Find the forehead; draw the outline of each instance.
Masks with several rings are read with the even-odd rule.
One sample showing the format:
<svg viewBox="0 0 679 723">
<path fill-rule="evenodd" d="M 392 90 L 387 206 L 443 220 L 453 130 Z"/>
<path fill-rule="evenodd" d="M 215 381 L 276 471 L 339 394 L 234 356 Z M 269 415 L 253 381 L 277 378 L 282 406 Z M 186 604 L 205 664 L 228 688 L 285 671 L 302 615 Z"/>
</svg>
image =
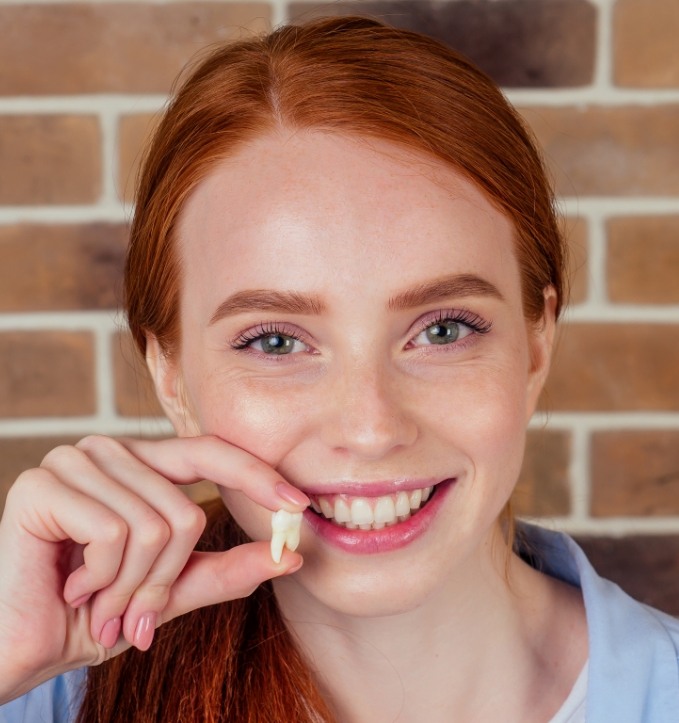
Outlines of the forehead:
<svg viewBox="0 0 679 723">
<path fill-rule="evenodd" d="M 185 286 L 205 289 L 216 281 L 224 292 L 242 288 L 285 288 L 316 284 L 335 288 L 341 281 L 348 289 L 352 284 L 363 291 L 386 279 L 399 287 L 433 273 L 481 273 L 515 286 L 518 278 L 511 222 L 488 201 L 484 194 L 451 167 L 429 157 L 386 142 L 352 138 L 319 132 L 301 132 L 265 136 L 242 147 L 236 154 L 217 165 L 192 193 L 181 215 L 178 234 Z"/>
</svg>

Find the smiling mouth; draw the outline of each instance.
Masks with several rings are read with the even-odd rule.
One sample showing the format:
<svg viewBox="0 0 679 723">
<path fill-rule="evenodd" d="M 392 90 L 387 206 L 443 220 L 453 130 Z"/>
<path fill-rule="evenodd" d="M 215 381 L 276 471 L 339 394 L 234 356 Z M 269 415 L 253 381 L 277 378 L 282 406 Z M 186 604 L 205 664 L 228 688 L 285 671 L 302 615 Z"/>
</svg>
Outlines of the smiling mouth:
<svg viewBox="0 0 679 723">
<path fill-rule="evenodd" d="M 353 496 L 344 494 L 322 495 L 310 495 L 311 507 L 316 514 L 329 521 L 336 526 L 351 530 L 379 530 L 407 520 L 425 506 L 435 492 L 435 487 L 429 486 L 423 488 L 399 492 L 387 495 L 373 497 Z"/>
</svg>

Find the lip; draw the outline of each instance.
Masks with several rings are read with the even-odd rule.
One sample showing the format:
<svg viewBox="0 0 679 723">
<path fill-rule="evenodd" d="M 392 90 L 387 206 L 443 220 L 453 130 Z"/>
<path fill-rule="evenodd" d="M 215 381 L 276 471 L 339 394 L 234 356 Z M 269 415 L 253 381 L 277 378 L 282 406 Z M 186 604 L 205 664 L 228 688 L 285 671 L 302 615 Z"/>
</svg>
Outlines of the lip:
<svg viewBox="0 0 679 723">
<path fill-rule="evenodd" d="M 427 504 L 405 521 L 377 530 L 350 530 L 334 524 L 309 508 L 304 511 L 304 519 L 314 533 L 327 543 L 344 551 L 355 554 L 366 555 L 393 551 L 405 547 L 424 534 L 436 516 L 446 497 L 456 482 L 456 477 L 437 483 L 435 492 Z M 343 485 L 340 493 L 349 494 L 347 486 Z M 416 489 L 417 487 L 400 486 L 399 490 Z M 381 495 L 370 488 L 372 492 L 371 496 Z M 393 485 L 389 490 L 385 495 L 394 490 Z M 359 485 L 364 492 L 366 485 Z M 325 489 L 324 494 L 330 494 Z"/>
<path fill-rule="evenodd" d="M 350 481 L 300 487 L 305 494 L 313 496 L 336 495 L 343 494 L 356 497 L 377 497 L 396 493 L 400 491 L 411 491 L 417 489 L 423 489 L 427 487 L 435 487 L 442 483 L 442 478 L 421 479 L 409 478 L 383 480 L 379 480 L 372 482 L 354 482 Z"/>
</svg>

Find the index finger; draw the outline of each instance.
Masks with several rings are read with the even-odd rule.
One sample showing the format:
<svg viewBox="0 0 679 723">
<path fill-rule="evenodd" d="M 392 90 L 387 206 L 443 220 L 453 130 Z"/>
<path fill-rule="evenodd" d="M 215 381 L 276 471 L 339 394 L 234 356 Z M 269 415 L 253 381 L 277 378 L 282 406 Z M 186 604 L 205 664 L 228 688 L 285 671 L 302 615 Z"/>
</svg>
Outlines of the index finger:
<svg viewBox="0 0 679 723">
<path fill-rule="evenodd" d="M 290 484 L 272 467 L 250 453 L 215 436 L 200 436 L 151 441 L 126 438 L 118 440 L 127 450 L 142 462 L 167 479 L 177 484 L 189 484 L 206 479 L 226 488 L 241 491 L 252 500 L 272 511 L 283 509 L 297 511 L 310 505 L 309 498 L 300 490 Z"/>
</svg>

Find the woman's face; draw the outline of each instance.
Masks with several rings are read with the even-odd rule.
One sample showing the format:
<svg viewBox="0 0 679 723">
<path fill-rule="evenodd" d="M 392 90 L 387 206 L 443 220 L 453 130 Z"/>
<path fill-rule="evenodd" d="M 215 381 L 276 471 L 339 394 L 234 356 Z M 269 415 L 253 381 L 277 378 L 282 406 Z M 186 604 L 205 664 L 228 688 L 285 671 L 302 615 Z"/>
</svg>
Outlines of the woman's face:
<svg viewBox="0 0 679 723">
<path fill-rule="evenodd" d="M 551 317 L 540 331 L 528 327 L 522 313 L 520 278 L 509 221 L 469 182 L 446 165 L 387 143 L 313 132 L 271 134 L 247 145 L 215 169 L 188 199 L 177 230 L 183 273 L 181 293 L 181 348 L 175 362 L 156 375 L 161 395 L 179 434 L 212 433 L 266 461 L 311 497 L 322 513 L 306 510 L 300 549 L 306 563 L 298 573 L 281 583 L 280 591 L 351 615 L 389 614 L 414 607 L 445 585 L 493 563 L 491 539 L 520 470 L 526 426 L 546 373 L 553 325 Z M 270 513 L 237 492 L 222 492 L 225 503 L 251 538 L 270 539 Z M 434 488 L 429 500 L 403 520 L 422 488 Z M 349 522 L 328 521 L 323 510 Z"/>
</svg>

